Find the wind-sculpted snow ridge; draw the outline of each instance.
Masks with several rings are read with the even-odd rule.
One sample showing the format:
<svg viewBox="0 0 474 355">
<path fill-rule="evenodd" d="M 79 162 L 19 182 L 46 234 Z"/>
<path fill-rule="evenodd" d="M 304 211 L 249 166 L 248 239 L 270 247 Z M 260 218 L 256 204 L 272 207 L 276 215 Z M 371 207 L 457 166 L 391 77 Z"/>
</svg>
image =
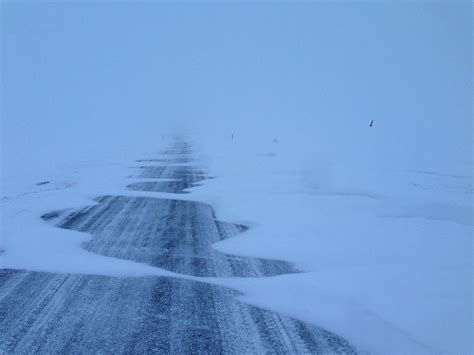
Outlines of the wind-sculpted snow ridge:
<svg viewBox="0 0 474 355">
<path fill-rule="evenodd" d="M 179 273 L 195 276 L 224 277 L 246 277 L 271 276 L 298 272 L 288 262 L 226 255 L 212 248 L 212 244 L 234 236 L 246 230 L 246 226 L 217 221 L 212 206 L 207 204 L 193 201 L 162 199 L 146 197 L 104 196 L 97 199 L 98 204 L 69 214 L 59 223 L 58 227 L 93 234 L 93 239 L 84 246 L 88 251 L 102 255 L 120 258 L 148 264 Z M 129 188 L 134 190 L 176 193 L 186 193 L 186 189 L 205 179 L 205 171 L 189 166 L 173 165 L 174 159 L 169 159 L 172 165 L 162 166 L 143 166 L 139 177 L 159 179 L 175 179 L 175 181 L 150 181 L 131 184 Z"/>
<path fill-rule="evenodd" d="M 145 166 L 141 167 L 142 171 L 139 175 L 138 178 L 159 179 L 176 179 L 173 181 L 149 181 L 134 183 L 127 186 L 129 189 L 133 190 L 159 192 L 184 193 L 188 193 L 187 188 L 197 186 L 200 182 L 209 178 L 205 171 L 195 169 L 190 166 L 178 166 L 170 165 L 168 166 Z"/>
<path fill-rule="evenodd" d="M 212 244 L 221 240 L 232 237 L 248 228 L 244 226 L 216 221 L 213 210 L 210 205 L 192 201 L 173 200 L 144 197 L 105 196 L 98 199 L 98 204 L 71 214 L 60 223 L 59 227 L 93 234 L 93 239 L 84 246 L 89 251 L 102 255 L 120 258 L 148 264 L 172 271 L 195 276 L 217 276 L 221 277 L 240 276 L 270 276 L 295 272 L 292 266 L 286 262 L 226 255 L 213 249 Z"/>
<path fill-rule="evenodd" d="M 169 353 L 329 353 L 348 354 L 357 352 L 346 340 L 325 330 L 288 317 L 240 302 L 236 291 L 208 283 L 168 277 L 120 277 L 58 274 L 5 270 L 0 272 L 0 353 L 95 353 L 99 352 L 124 353 L 162 352 Z M 83 247 L 92 253 L 140 262 L 187 275 L 213 277 L 253 277 L 278 275 L 297 272 L 288 262 L 226 255 L 213 249 L 211 244 L 232 237 L 246 230 L 246 226 L 217 221 L 212 206 L 200 202 L 147 197 L 103 196 L 97 199 L 98 204 L 74 212 L 66 211 L 52 212 L 43 216 L 44 220 L 56 221 L 58 227 L 89 233 L 94 237 Z M 207 173 L 190 165 L 173 164 L 177 161 L 170 157 L 168 166 L 143 166 L 140 176 L 152 179 L 175 179 L 172 183 L 160 181 L 133 184 L 129 187 L 136 190 L 179 193 L 205 179 Z M 169 150 L 173 156 L 191 153 L 188 145 L 180 143 Z"/>
</svg>

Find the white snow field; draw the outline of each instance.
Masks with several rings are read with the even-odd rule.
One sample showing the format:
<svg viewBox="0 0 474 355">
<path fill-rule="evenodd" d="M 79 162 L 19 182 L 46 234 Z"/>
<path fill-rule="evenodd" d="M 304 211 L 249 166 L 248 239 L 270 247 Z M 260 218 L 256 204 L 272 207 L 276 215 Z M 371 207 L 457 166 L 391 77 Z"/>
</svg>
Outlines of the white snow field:
<svg viewBox="0 0 474 355">
<path fill-rule="evenodd" d="M 194 188 L 194 196 L 206 199 L 216 207 L 218 218 L 252 226 L 243 235 L 214 244 L 215 248 L 227 253 L 292 261 L 305 273 L 261 279 L 227 279 L 225 284 L 243 291 L 245 301 L 290 315 L 322 326 L 341 335 L 354 344 L 373 353 L 470 353 L 472 344 L 472 176 L 469 166 L 461 164 L 438 167 L 416 165 L 416 169 L 402 164 L 377 162 L 370 170 L 356 171 L 357 161 L 340 159 L 333 164 L 325 164 L 309 166 L 282 143 L 269 143 L 258 152 L 250 152 L 240 142 L 233 142 L 225 149 L 220 145 L 220 158 L 213 159 L 214 172 L 218 178 L 206 182 L 205 186 Z"/>
<path fill-rule="evenodd" d="M 347 340 L 361 351 L 376 354 L 473 354 L 472 236 L 473 206 L 472 167 L 472 11 L 470 1 L 312 2 L 179 2 L 1 2 L 1 193 L 0 268 L 104 276 L 169 276 L 227 286 L 242 292 L 241 300 L 322 327 Z M 251 227 L 242 234 L 212 245 L 215 249 L 229 254 L 289 261 L 301 272 L 271 277 L 227 278 L 186 276 L 141 263 L 93 254 L 80 246 L 92 236 L 56 227 L 40 219 L 47 212 L 96 205 L 95 197 L 108 195 L 140 196 L 201 201 L 213 205 L 217 219 Z M 156 159 L 176 135 L 193 147 L 193 157 L 213 177 L 188 190 L 189 194 L 131 191 L 126 185 L 147 180 L 137 178 L 138 159 Z"/>
</svg>

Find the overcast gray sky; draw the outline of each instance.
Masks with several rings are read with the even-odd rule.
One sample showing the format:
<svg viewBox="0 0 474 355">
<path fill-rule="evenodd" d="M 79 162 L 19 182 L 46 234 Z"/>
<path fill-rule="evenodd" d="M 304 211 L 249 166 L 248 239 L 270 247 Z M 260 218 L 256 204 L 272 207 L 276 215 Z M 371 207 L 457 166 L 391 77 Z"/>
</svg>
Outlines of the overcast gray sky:
<svg viewBox="0 0 474 355">
<path fill-rule="evenodd" d="M 106 139 L 112 144 L 122 141 L 145 140 L 162 131 L 188 130 L 221 134 L 232 132 L 262 136 L 285 135 L 306 136 L 311 132 L 326 132 L 331 136 L 336 128 L 341 141 L 350 136 L 353 128 L 375 119 L 387 143 L 396 149 L 412 149 L 423 136 L 424 143 L 419 154 L 467 154 L 471 139 L 471 2 L 240 2 L 180 2 L 175 4 L 159 2 L 22 2 L 2 1 L 2 102 L 3 146 L 6 157 L 19 153 L 25 145 L 45 154 L 60 147 L 66 150 L 100 146 Z"/>
</svg>

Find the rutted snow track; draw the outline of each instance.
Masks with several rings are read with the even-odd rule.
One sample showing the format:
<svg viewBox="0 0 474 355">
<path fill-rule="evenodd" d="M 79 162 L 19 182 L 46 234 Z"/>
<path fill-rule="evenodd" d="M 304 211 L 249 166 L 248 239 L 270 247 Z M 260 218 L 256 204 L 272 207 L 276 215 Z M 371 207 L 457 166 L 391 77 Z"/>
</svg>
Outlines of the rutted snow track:
<svg viewBox="0 0 474 355">
<path fill-rule="evenodd" d="M 0 272 L 0 352 L 13 353 L 141 353 L 145 352 L 190 353 L 264 353 L 354 353 L 355 349 L 343 339 L 327 331 L 281 315 L 239 302 L 235 291 L 207 283 L 167 277 L 116 277 L 58 274 L 5 270 Z M 247 227 L 217 221 L 211 206 L 199 202 L 140 197 L 104 196 L 98 199 L 98 205 L 69 214 L 57 222 L 59 214 L 54 212 L 43 217 L 57 223 L 59 227 L 91 233 L 94 237 L 84 248 L 94 253 L 141 262 L 188 275 L 222 277 L 242 276 L 247 277 L 266 276 L 297 272 L 286 262 L 225 255 L 212 249 L 210 244 L 236 235 Z M 143 166 L 140 178 L 169 178 L 177 181 L 152 181 L 133 184 L 128 187 L 137 190 L 183 193 L 185 189 L 205 179 L 205 171 L 191 167 L 190 146 L 179 142 L 168 154 L 171 158 L 148 163 L 169 164 L 164 166 Z"/>
</svg>

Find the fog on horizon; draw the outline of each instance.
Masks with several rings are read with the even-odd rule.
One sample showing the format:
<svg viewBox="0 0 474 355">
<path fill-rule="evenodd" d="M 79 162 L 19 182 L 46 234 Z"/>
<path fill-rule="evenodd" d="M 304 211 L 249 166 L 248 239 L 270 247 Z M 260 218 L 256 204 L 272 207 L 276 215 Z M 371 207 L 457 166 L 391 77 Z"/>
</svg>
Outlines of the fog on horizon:
<svg viewBox="0 0 474 355">
<path fill-rule="evenodd" d="M 269 140 L 275 137 L 305 145 L 323 144 L 346 145 L 348 149 L 357 142 L 355 134 L 372 120 L 376 121 L 379 138 L 373 148 L 408 155 L 414 151 L 422 157 L 434 155 L 442 159 L 454 156 L 469 161 L 471 140 L 471 10 L 469 2 L 257 2 L 230 3 L 106 2 L 22 2 L 4 1 L 2 5 L 2 147 L 5 166 L 16 161 L 63 154 L 88 154 L 109 148 L 113 150 L 125 146 L 150 146 L 164 134 L 189 134 L 209 139 L 231 134 L 251 140 Z"/>
</svg>

